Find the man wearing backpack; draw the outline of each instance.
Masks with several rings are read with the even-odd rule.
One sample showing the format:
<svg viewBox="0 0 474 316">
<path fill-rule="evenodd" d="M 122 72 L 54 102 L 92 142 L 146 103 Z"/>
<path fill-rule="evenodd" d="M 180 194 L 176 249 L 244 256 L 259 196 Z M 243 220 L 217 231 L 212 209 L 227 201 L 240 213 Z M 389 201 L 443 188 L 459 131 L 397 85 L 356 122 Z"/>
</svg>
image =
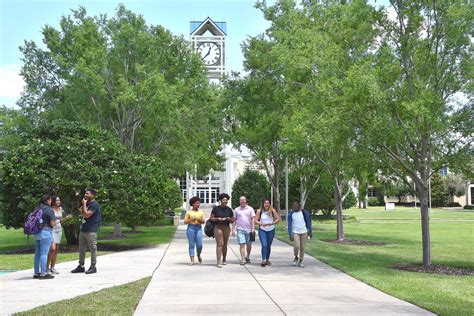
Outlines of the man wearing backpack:
<svg viewBox="0 0 474 316">
<path fill-rule="evenodd" d="M 98 203 L 95 199 L 96 195 L 96 189 L 86 189 L 80 210 L 83 220 L 79 237 L 79 265 L 70 273 L 82 273 L 91 274 L 97 272 L 96 266 L 97 250 L 97 233 L 101 219 L 100 207 Z M 86 272 L 84 267 L 86 248 L 88 248 L 91 253 L 91 265 L 90 267 Z"/>
</svg>

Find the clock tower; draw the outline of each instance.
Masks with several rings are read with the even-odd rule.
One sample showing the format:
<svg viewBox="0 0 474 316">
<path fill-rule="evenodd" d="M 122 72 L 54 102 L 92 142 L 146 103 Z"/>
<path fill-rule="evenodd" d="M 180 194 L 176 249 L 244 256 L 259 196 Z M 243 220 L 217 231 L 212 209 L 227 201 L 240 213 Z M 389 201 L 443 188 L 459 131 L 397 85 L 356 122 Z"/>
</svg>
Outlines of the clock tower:
<svg viewBox="0 0 474 316">
<path fill-rule="evenodd" d="M 208 78 L 212 81 L 219 81 L 226 71 L 226 38 L 227 34 L 226 26 L 226 22 L 215 22 L 208 17 L 203 21 L 190 21 L 190 34 L 192 49 L 199 54 L 208 71 Z"/>
</svg>

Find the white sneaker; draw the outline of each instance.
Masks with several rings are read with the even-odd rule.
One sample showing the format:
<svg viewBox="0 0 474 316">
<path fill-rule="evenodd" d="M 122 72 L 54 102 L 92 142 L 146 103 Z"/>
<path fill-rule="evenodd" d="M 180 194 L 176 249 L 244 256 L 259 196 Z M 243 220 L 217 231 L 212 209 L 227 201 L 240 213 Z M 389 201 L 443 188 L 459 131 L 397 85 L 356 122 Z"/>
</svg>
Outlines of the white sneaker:
<svg viewBox="0 0 474 316">
<path fill-rule="evenodd" d="M 56 274 L 56 275 L 60 273 L 54 268 L 52 268 L 48 271 L 52 274 Z"/>
<path fill-rule="evenodd" d="M 298 263 L 298 259 L 296 256 L 293 262 L 293 266 L 296 266 Z"/>
<path fill-rule="evenodd" d="M 301 260 L 298 262 L 298 267 L 304 268 L 304 265 Z"/>
</svg>

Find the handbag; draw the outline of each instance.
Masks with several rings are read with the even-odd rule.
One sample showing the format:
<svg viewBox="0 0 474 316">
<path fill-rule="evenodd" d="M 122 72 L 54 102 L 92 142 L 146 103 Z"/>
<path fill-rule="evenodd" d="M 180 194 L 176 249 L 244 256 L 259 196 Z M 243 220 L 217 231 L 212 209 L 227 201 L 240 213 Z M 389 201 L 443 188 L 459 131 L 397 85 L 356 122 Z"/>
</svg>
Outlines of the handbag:
<svg viewBox="0 0 474 316">
<path fill-rule="evenodd" d="M 254 242 L 256 237 L 256 235 L 255 231 L 251 232 L 250 231 L 249 241 Z"/>
<path fill-rule="evenodd" d="M 205 224 L 204 231 L 206 236 L 210 237 L 214 237 L 214 222 L 211 222 L 210 219 L 208 219 Z"/>
</svg>

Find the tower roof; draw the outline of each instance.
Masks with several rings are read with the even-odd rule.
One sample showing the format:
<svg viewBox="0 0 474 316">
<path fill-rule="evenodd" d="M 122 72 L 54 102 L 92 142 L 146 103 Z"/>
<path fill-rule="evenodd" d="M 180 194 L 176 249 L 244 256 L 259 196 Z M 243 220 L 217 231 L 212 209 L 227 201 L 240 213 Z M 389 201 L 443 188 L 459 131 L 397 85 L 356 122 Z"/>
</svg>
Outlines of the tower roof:
<svg viewBox="0 0 474 316">
<path fill-rule="evenodd" d="M 209 17 L 208 17 L 203 21 L 191 21 L 190 24 L 190 34 L 191 36 L 196 35 L 201 35 L 205 33 L 206 31 L 210 31 L 213 35 L 218 36 L 226 36 L 227 34 L 226 26 L 226 22 L 215 22 Z"/>
</svg>

